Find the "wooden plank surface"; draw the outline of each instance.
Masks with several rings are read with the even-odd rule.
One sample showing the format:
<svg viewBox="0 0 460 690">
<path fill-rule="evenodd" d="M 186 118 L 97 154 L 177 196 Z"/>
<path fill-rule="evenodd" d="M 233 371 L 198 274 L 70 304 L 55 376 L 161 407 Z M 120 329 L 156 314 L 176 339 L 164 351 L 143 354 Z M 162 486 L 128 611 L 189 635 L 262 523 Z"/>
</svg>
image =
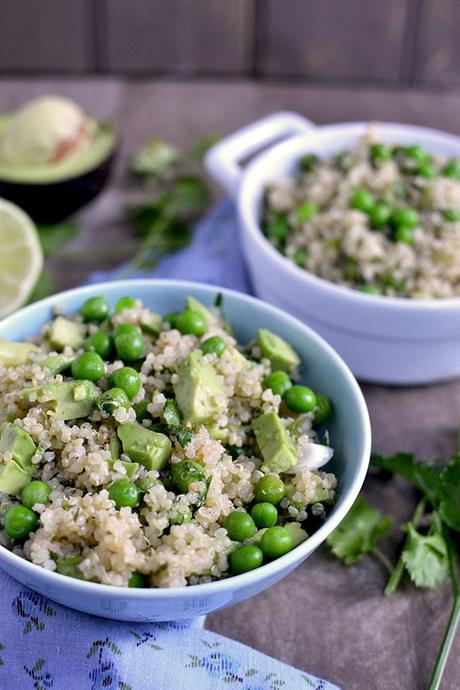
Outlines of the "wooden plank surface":
<svg viewBox="0 0 460 690">
<path fill-rule="evenodd" d="M 405 36 L 406 22 L 410 0 L 383 0 L 379 2 L 370 2 L 366 0 L 287 0 L 268 0 L 260 6 L 257 22 L 259 52 L 256 69 L 260 75 L 306 77 L 311 79 L 388 81 L 396 82 L 403 77 L 406 45 Z"/>
<path fill-rule="evenodd" d="M 417 44 L 415 77 L 418 83 L 460 85 L 460 2 L 456 0 L 423 0 Z"/>
<path fill-rule="evenodd" d="M 53 72 L 81 72 L 92 66 L 91 9 L 91 0 L 6 0 L 0 0 L 0 71 L 8 73 L 25 71 L 34 72 L 46 71 Z"/>
<path fill-rule="evenodd" d="M 105 0 L 105 20 L 98 23 L 99 36 L 98 43 L 101 47 L 100 67 L 111 71 L 178 74 L 243 74 L 252 64 L 251 59 L 253 0 L 155 0 L 134 0 L 129 3 L 124 0 Z"/>
<path fill-rule="evenodd" d="M 224 134 L 256 118 L 283 107 L 299 111 L 319 122 L 358 119 L 389 119 L 440 127 L 460 135 L 460 95 L 419 91 L 317 88 L 289 84 L 267 85 L 244 82 L 147 82 L 131 83 L 93 79 L 68 81 L 0 80 L 0 112 L 40 93 L 53 92 L 75 98 L 96 117 L 113 118 L 122 133 L 122 148 L 117 172 L 109 189 L 82 213 L 83 232 L 80 241 L 71 247 L 70 257 L 53 262 L 54 273 L 60 289 L 85 281 L 90 271 L 109 267 L 114 260 L 95 258 L 96 253 L 123 242 L 132 232 L 122 212 L 133 191 L 124 174 L 127 156 L 151 135 L 167 138 L 184 147 L 201 134 L 215 132 Z M 383 598 L 385 572 L 371 558 L 356 567 L 344 568 L 322 548 L 292 574 L 257 597 L 207 617 L 207 627 L 339 684 L 344 690 L 424 690 L 448 614 L 450 599 L 449 587 L 433 592 L 415 592 L 406 582 L 397 596 Z M 460 418 L 460 381 L 428 387 L 399 389 L 365 385 L 364 390 L 371 417 L 375 449 L 384 452 L 409 449 L 425 457 L 443 456 L 453 451 Z M 397 516 L 397 520 L 406 520 L 414 506 L 415 497 L 400 481 L 383 482 L 371 479 L 365 489 L 372 502 Z M 442 690 L 456 690 L 460 676 L 460 638 L 455 642 Z M 396 529 L 387 545 L 395 552 L 401 538 Z"/>
</svg>

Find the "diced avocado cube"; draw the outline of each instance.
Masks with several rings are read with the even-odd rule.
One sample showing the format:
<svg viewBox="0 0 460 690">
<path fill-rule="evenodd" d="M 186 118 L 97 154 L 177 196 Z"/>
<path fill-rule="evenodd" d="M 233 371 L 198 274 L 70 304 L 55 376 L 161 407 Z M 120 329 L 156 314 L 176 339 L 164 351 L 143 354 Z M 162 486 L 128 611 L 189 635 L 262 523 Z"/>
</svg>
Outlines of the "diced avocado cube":
<svg viewBox="0 0 460 690">
<path fill-rule="evenodd" d="M 229 429 L 227 428 L 218 427 L 217 425 L 209 425 L 207 428 L 209 435 L 211 439 L 220 441 L 225 443 L 228 439 L 229 433 Z"/>
<path fill-rule="evenodd" d="M 0 425 L 0 462 L 5 453 L 10 453 L 14 461 L 26 472 L 31 474 L 33 470 L 33 466 L 31 460 L 37 449 L 35 444 L 29 434 L 15 424 L 9 422 L 5 422 Z"/>
<path fill-rule="evenodd" d="M 293 547 L 296 547 L 308 538 L 307 532 L 296 522 L 289 522 L 284 525 L 285 528 L 291 535 L 293 543 Z"/>
<path fill-rule="evenodd" d="M 161 316 L 155 313 L 151 312 L 150 311 L 149 320 L 146 322 L 141 323 L 141 329 L 146 333 L 152 335 L 158 335 L 161 331 L 161 326 L 163 320 Z"/>
<path fill-rule="evenodd" d="M 234 364 L 235 368 L 242 369 L 249 369 L 252 365 L 251 361 L 250 361 L 235 347 L 230 347 L 226 347 L 230 355 L 230 364 Z"/>
<path fill-rule="evenodd" d="M 259 329 L 258 334 L 258 344 L 261 350 L 262 356 L 270 360 L 273 369 L 284 370 L 282 371 L 290 372 L 300 364 L 300 358 L 290 344 L 279 336 L 266 329 Z"/>
<path fill-rule="evenodd" d="M 83 574 L 77 568 L 83 560 L 83 556 L 76 556 L 74 557 L 70 557 L 63 559 L 58 559 L 56 562 L 56 572 L 65 576 L 80 579 L 84 579 Z"/>
<path fill-rule="evenodd" d="M 203 361 L 203 353 L 199 350 L 194 350 L 186 358 L 178 370 L 178 382 L 173 385 L 177 403 L 182 413 L 185 423 L 189 422 L 194 425 L 204 424 L 213 420 L 217 416 L 225 411 L 226 407 L 225 393 L 222 385 L 212 364 Z"/>
<path fill-rule="evenodd" d="M 255 434 L 257 442 L 263 458 L 264 462 L 261 469 L 265 472 L 285 472 L 297 463 L 297 453 L 289 434 L 282 422 L 279 416 L 275 413 L 271 412 L 263 415 L 255 419 L 252 423 L 252 428 Z"/>
<path fill-rule="evenodd" d="M 75 419 L 89 416 L 94 408 L 97 399 L 99 395 L 99 391 L 91 381 L 83 380 L 76 380 L 48 384 L 42 389 L 42 393 L 46 400 L 45 404 L 51 411 L 52 416 L 58 419 L 64 420 Z"/>
<path fill-rule="evenodd" d="M 260 545 L 260 543 L 264 534 L 267 530 L 269 528 L 264 528 L 257 530 L 257 532 L 250 538 L 250 542 L 255 545 Z"/>
<path fill-rule="evenodd" d="M 126 471 L 126 477 L 131 478 L 135 475 L 139 468 L 139 464 L 134 462 L 121 461 L 122 466 L 123 466 Z"/>
<path fill-rule="evenodd" d="M 122 450 L 121 442 L 117 435 L 115 435 L 110 438 L 109 444 L 109 448 L 111 456 L 112 461 L 116 461 L 116 460 L 120 459 L 121 454 Z"/>
<path fill-rule="evenodd" d="M 68 357 L 62 354 L 56 354 L 48 357 L 40 362 L 40 367 L 48 372 L 49 374 L 54 375 L 59 373 L 69 368 L 74 360 L 74 357 Z"/>
<path fill-rule="evenodd" d="M 58 351 L 62 350 L 67 346 L 77 349 L 82 345 L 85 335 L 86 329 L 83 324 L 69 320 L 63 317 L 57 317 L 52 323 L 49 335 L 49 339 L 52 346 Z"/>
<path fill-rule="evenodd" d="M 186 300 L 186 308 L 193 311 L 200 313 L 204 318 L 209 326 L 214 326 L 219 325 L 219 319 L 211 310 L 206 307 L 192 296 L 188 296 Z"/>
<path fill-rule="evenodd" d="M 0 465 L 0 493 L 4 493 L 12 495 L 16 495 L 20 491 L 30 482 L 32 475 L 21 467 L 19 465 L 15 460 L 11 460 L 5 465 Z"/>
<path fill-rule="evenodd" d="M 11 342 L 0 337 L 0 362 L 9 367 L 13 367 L 22 365 L 27 361 L 29 353 L 38 352 L 39 348 L 33 344 L 22 342 Z"/>
<path fill-rule="evenodd" d="M 164 434 L 152 431 L 136 423 L 127 423 L 120 426 L 117 431 L 119 437 L 122 443 L 124 453 L 133 461 L 142 465 L 148 470 L 162 470 L 170 459 L 172 447 L 170 439 Z"/>
</svg>

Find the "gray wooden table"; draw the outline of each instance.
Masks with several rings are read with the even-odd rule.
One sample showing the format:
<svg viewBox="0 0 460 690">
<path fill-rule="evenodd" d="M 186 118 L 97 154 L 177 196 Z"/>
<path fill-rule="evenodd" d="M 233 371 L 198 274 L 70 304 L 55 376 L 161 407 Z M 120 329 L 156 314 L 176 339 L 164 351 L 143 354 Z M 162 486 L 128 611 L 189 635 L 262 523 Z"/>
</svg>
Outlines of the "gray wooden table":
<svg viewBox="0 0 460 690">
<path fill-rule="evenodd" d="M 256 118 L 279 109 L 295 109 L 319 123 L 361 119 L 402 121 L 442 128 L 460 135 L 460 95 L 438 92 L 318 88 L 289 84 L 263 85 L 246 82 L 126 82 L 104 79 L 78 80 L 0 80 L 0 111 L 11 108 L 36 95 L 55 92 L 73 98 L 96 117 L 115 120 L 124 141 L 112 187 L 81 215 L 84 229 L 76 250 L 84 252 L 85 258 L 77 262 L 71 259 L 55 261 L 52 268 L 59 289 L 80 283 L 93 269 L 110 266 L 111 261 L 91 260 L 94 250 L 123 242 L 130 235 L 122 211 L 130 192 L 124 174 L 127 153 L 153 135 L 186 146 L 202 133 L 224 134 Z M 424 690 L 450 608 L 449 588 L 434 592 L 416 592 L 406 583 L 395 597 L 386 599 L 381 595 L 386 579 L 381 567 L 369 559 L 357 567 L 344 568 L 322 548 L 292 574 L 260 596 L 208 617 L 207 626 L 296 666 L 335 682 L 347 690 Z M 453 452 L 460 419 L 460 383 L 453 382 L 424 388 L 398 389 L 365 385 L 364 391 L 372 418 L 374 449 L 385 452 L 407 449 L 428 458 Z M 387 483 L 368 480 L 365 488 L 372 501 L 405 520 L 414 508 L 414 495 L 397 479 Z M 460 689 L 460 639 L 456 641 L 442 690 Z M 389 539 L 389 548 L 396 550 L 402 536 L 395 532 Z"/>
</svg>

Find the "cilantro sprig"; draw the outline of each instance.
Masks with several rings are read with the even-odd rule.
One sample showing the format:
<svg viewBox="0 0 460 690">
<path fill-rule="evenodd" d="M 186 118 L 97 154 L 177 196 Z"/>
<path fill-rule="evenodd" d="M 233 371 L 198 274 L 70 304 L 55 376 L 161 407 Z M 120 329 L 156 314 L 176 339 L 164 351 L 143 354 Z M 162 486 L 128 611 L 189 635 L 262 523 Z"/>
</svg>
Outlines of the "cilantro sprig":
<svg viewBox="0 0 460 690">
<path fill-rule="evenodd" d="M 402 476 L 416 488 L 421 498 L 410 521 L 399 528 L 407 534 L 394 567 L 378 545 L 380 541 L 391 529 L 391 518 L 381 513 L 360 496 L 338 528 L 326 540 L 334 555 L 348 565 L 358 562 L 368 553 L 380 560 L 391 573 L 384 591 L 385 595 L 392 595 L 397 589 L 405 572 L 416 587 L 431 589 L 442 586 L 449 577 L 451 584 L 453 603 L 445 634 L 435 664 L 428 690 L 439 690 L 442 676 L 460 620 L 460 592 L 458 570 L 460 555 L 454 535 L 460 533 L 460 453 L 455 454 L 448 462 L 429 463 L 416 459 L 412 454 L 398 453 L 389 457 L 374 455 L 371 460 L 372 467 Z"/>
</svg>

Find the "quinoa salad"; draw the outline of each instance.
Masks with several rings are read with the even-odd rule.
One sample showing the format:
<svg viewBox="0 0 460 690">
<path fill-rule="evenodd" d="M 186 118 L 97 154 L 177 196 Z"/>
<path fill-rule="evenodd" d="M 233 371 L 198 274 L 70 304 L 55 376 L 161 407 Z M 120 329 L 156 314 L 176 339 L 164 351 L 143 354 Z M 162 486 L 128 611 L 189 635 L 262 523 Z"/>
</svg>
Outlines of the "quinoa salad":
<svg viewBox="0 0 460 690">
<path fill-rule="evenodd" d="M 78 314 L 63 315 L 56 310 L 51 321 L 29 342 L 10 342 L 0 338 L 0 545 L 48 570 L 88 581 L 123 587 L 175 587 L 209 582 L 253 570 L 295 548 L 322 522 L 335 499 L 336 476 L 323 470 L 333 455 L 325 423 L 333 410 L 328 397 L 297 382 L 300 359 L 294 349 L 279 335 L 261 328 L 249 344 L 240 345 L 232 334 L 219 295 L 215 307 L 207 307 L 189 296 L 182 311 L 158 316 L 133 297 L 120 298 L 112 314 L 105 296 L 94 296 L 83 302 Z"/>
<path fill-rule="evenodd" d="M 384 144 L 376 127 L 369 129 L 356 146 L 323 160 L 311 153 L 301 158 L 298 173 L 294 176 L 269 184 L 266 191 L 262 225 L 264 233 L 272 244 L 298 266 L 326 280 L 371 294 L 415 298 L 448 298 L 460 295 L 460 160 L 431 154 L 416 142 L 407 146 Z"/>
</svg>

